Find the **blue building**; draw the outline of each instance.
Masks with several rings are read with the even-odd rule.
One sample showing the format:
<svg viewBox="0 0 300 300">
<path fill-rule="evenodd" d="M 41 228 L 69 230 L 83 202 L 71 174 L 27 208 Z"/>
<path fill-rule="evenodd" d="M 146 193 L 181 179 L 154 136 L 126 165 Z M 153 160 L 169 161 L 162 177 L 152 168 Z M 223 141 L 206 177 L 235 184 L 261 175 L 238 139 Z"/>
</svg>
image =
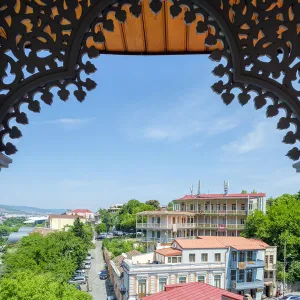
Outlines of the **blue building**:
<svg viewBox="0 0 300 300">
<path fill-rule="evenodd" d="M 265 260 L 266 244 L 258 240 L 250 239 L 238 238 L 239 241 L 228 241 L 229 245 L 228 258 L 228 263 L 226 267 L 227 271 L 227 275 L 226 288 L 231 291 L 242 295 L 249 294 L 255 299 L 258 300 L 262 299 L 264 288 L 264 276 Z"/>
</svg>

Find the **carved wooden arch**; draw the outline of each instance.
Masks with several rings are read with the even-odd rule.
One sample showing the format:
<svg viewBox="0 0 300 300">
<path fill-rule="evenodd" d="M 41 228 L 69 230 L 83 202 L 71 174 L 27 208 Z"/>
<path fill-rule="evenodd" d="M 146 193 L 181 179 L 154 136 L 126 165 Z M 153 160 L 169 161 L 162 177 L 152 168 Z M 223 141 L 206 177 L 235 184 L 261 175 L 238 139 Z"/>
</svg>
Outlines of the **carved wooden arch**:
<svg viewBox="0 0 300 300">
<path fill-rule="evenodd" d="M 69 98 L 68 85 L 72 84 L 76 86 L 74 95 L 79 101 L 83 101 L 88 91 L 96 87 L 96 83 L 90 79 L 83 81 L 79 75 L 83 71 L 91 75 L 96 69 L 90 61 L 83 63 L 83 57 L 87 54 L 90 59 L 100 55 L 95 46 L 105 42 L 105 32 L 115 30 L 108 14 L 113 11 L 117 20 L 122 23 L 126 22 L 126 11 L 122 9 L 125 5 L 130 5 L 130 13 L 136 17 L 140 17 L 142 9 L 141 2 L 137 0 L 69 0 L 2 0 L 0 7 L 0 56 L 1 60 L 0 103 L 0 151 L 10 156 L 18 150 L 11 142 L 3 142 L 6 134 L 12 139 L 21 137 L 21 132 L 17 126 L 10 126 L 9 121 L 14 118 L 18 124 L 28 124 L 26 113 L 21 111 L 20 107 L 22 103 L 28 104 L 28 109 L 34 112 L 40 112 L 40 100 L 50 105 L 53 100 L 52 87 L 58 87 L 58 95 L 64 102 Z M 212 51 L 210 58 L 216 61 L 226 58 L 226 63 L 221 63 L 212 71 L 217 77 L 227 75 L 212 86 L 213 90 L 220 94 L 225 104 L 230 104 L 235 97 L 234 89 L 238 89 L 238 100 L 243 106 L 251 100 L 251 92 L 255 93 L 253 99 L 256 109 L 266 107 L 267 117 L 275 117 L 281 109 L 286 114 L 278 122 L 277 129 L 289 129 L 292 123 L 296 130 L 288 130 L 282 142 L 293 145 L 297 143 L 286 155 L 293 160 L 299 160 L 300 156 L 299 144 L 300 138 L 300 88 L 296 86 L 300 68 L 299 52 L 300 46 L 299 34 L 300 30 L 300 5 L 297 0 L 201 0 L 173 0 L 170 9 L 171 17 L 176 18 L 184 7 L 188 8 L 184 15 L 184 20 L 187 25 L 195 22 L 197 13 L 205 18 L 197 23 L 196 29 L 199 34 L 206 34 L 205 44 L 211 47 L 221 42 L 224 47 Z M 158 14 L 162 7 L 162 0 L 151 0 L 150 7 L 154 14 Z M 49 55 L 45 57 L 39 56 L 40 50 L 47 50 Z M 87 40 L 93 38 L 94 46 L 88 46 Z M 101 24 L 102 31 L 97 30 L 97 24 Z M 7 67 L 14 76 L 8 76 Z M 40 93 L 40 99 L 36 97 Z"/>
</svg>

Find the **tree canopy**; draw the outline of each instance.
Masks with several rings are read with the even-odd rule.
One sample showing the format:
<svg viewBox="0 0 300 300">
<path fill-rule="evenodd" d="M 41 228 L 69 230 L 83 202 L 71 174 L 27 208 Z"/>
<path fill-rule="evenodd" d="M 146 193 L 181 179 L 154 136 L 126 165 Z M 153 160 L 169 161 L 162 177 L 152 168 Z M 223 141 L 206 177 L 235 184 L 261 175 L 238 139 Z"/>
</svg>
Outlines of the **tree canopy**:
<svg viewBox="0 0 300 300">
<path fill-rule="evenodd" d="M 300 261 L 300 203 L 296 195 L 285 194 L 280 197 L 273 199 L 272 204 L 267 206 L 267 213 L 265 214 L 257 210 L 247 218 L 243 235 L 246 237 L 254 237 L 259 238 L 271 245 L 278 245 L 278 256 L 279 260 L 283 260 L 283 252 L 285 240 L 286 240 L 287 249 L 287 253 L 290 254 L 292 259 L 295 260 Z"/>
<path fill-rule="evenodd" d="M 157 209 L 152 205 L 146 204 L 139 201 L 135 199 L 132 199 L 122 206 L 122 207 L 119 211 L 117 217 L 117 228 L 126 231 L 135 230 L 136 226 L 136 214 L 139 212 L 147 211 L 151 211 Z"/>
<path fill-rule="evenodd" d="M 154 206 L 157 210 L 158 209 L 160 208 L 160 202 L 157 200 L 149 200 L 145 202 L 145 204 Z"/>
<path fill-rule="evenodd" d="M 0 280 L 0 300 L 20 300 L 18 299 L 27 300 L 91 300 L 92 298 L 88 293 L 77 290 L 75 286 L 68 284 L 58 280 L 50 273 L 37 274 L 29 270 L 23 271 L 18 270 L 11 276 L 6 276 Z"/>
</svg>

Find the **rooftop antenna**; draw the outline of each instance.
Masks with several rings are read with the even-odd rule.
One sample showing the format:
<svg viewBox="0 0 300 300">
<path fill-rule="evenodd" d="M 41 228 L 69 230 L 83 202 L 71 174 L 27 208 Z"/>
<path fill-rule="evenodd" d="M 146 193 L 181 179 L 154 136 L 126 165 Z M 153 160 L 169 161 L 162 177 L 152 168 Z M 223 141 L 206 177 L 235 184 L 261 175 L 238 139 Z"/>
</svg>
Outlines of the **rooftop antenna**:
<svg viewBox="0 0 300 300">
<path fill-rule="evenodd" d="M 228 194 L 229 186 L 229 181 L 227 180 L 228 181 L 224 181 L 224 195 L 227 195 Z"/>
<path fill-rule="evenodd" d="M 198 182 L 198 196 L 200 196 L 200 179 Z"/>
<path fill-rule="evenodd" d="M 192 183 L 190 188 L 191 196 L 193 196 L 193 187 Z"/>
</svg>

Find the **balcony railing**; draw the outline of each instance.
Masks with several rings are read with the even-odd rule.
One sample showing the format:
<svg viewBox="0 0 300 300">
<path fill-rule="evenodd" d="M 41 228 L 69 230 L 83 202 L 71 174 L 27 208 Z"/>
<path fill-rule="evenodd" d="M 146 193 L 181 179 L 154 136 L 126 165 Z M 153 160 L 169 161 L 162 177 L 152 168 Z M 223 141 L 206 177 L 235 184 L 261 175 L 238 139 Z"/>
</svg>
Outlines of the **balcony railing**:
<svg viewBox="0 0 300 300">
<path fill-rule="evenodd" d="M 231 261 L 231 268 L 238 269 L 242 270 L 248 268 L 264 268 L 265 266 L 265 262 L 262 260 L 256 259 L 258 260 L 248 261 Z"/>
<path fill-rule="evenodd" d="M 247 214 L 246 210 L 203 210 L 202 213 L 204 215 L 245 215 Z"/>
<path fill-rule="evenodd" d="M 266 263 L 265 265 L 265 269 L 268 270 L 276 270 L 276 264 L 270 263 Z"/>
<path fill-rule="evenodd" d="M 174 224 L 158 223 L 137 223 L 137 228 L 140 229 L 178 229 L 189 228 L 187 229 L 197 228 L 197 223 L 178 223 Z"/>
<path fill-rule="evenodd" d="M 171 237 L 165 238 L 167 237 L 161 238 L 145 237 L 137 237 L 137 239 L 136 240 L 141 242 L 145 242 L 162 243 L 171 243 L 173 242 L 175 238 L 169 238 Z"/>
<path fill-rule="evenodd" d="M 243 290 L 248 289 L 263 288 L 264 286 L 264 281 L 259 280 L 255 280 L 250 282 L 246 282 L 232 281 L 231 284 L 232 288 L 236 290 Z"/>
<path fill-rule="evenodd" d="M 197 226 L 198 228 L 211 229 L 222 229 L 222 231 L 230 230 L 234 229 L 241 230 L 245 228 L 245 225 L 239 224 L 213 224 L 207 223 L 209 224 L 203 223 L 198 223 Z"/>
</svg>

